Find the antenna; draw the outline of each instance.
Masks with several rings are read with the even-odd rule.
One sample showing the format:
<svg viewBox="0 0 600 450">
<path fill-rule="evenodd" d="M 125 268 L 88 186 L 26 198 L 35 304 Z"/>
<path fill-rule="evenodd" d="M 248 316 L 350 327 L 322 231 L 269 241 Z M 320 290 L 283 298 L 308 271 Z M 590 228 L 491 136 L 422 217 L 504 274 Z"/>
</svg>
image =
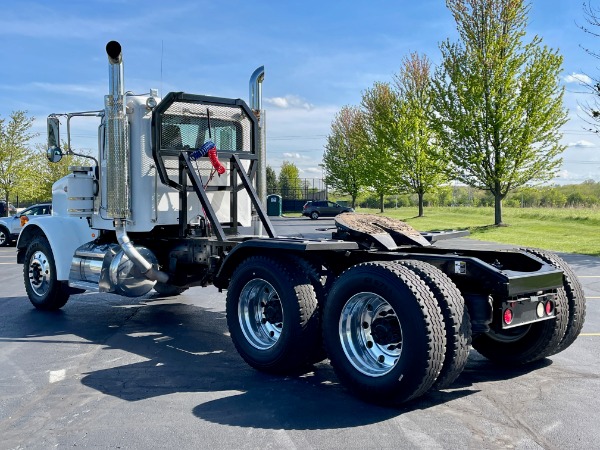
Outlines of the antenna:
<svg viewBox="0 0 600 450">
<path fill-rule="evenodd" d="M 208 107 L 207 108 L 207 122 L 209 137 L 210 140 L 212 140 L 211 132 L 210 119 L 210 115 Z"/>
</svg>

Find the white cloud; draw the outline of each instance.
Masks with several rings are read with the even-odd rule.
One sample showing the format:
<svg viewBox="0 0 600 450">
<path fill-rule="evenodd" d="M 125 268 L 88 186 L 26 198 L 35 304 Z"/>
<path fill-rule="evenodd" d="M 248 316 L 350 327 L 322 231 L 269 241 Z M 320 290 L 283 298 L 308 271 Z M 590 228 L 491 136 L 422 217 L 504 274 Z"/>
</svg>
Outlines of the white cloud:
<svg viewBox="0 0 600 450">
<path fill-rule="evenodd" d="M 309 110 L 313 109 L 313 105 L 309 103 L 297 96 L 293 95 L 287 95 L 283 97 L 278 97 L 266 98 L 265 102 L 276 107 L 286 109 L 295 108 L 299 108 Z"/>
<path fill-rule="evenodd" d="M 570 147 L 586 148 L 587 147 L 593 147 L 597 146 L 593 143 L 589 141 L 585 140 L 579 140 L 579 141 L 572 143 L 568 143 L 567 146 Z"/>
<path fill-rule="evenodd" d="M 301 155 L 298 153 L 292 153 L 286 152 L 281 155 L 286 158 L 299 159 L 301 158 Z"/>
<path fill-rule="evenodd" d="M 592 83 L 592 79 L 588 76 L 584 74 L 574 73 L 571 74 L 564 77 L 565 84 L 566 83 L 590 84 Z"/>
<path fill-rule="evenodd" d="M 308 173 L 315 174 L 319 175 L 320 177 L 323 173 L 323 169 L 319 167 L 315 168 L 316 167 L 308 167 L 310 168 L 305 168 L 303 171 Z"/>
</svg>

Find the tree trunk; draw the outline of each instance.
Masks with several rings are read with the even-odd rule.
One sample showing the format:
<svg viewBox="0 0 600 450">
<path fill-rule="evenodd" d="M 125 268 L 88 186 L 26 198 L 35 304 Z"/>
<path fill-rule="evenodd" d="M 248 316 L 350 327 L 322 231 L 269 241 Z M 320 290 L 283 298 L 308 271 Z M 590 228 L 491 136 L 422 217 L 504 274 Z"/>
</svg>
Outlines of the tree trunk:
<svg viewBox="0 0 600 450">
<path fill-rule="evenodd" d="M 495 205 L 495 225 L 498 226 L 503 225 L 502 218 L 502 203 L 503 197 L 502 195 L 498 193 L 494 193 Z"/>
<path fill-rule="evenodd" d="M 383 213 L 384 211 L 384 194 L 382 193 L 380 193 L 380 199 L 379 197 L 380 207 L 380 212 Z"/>
<path fill-rule="evenodd" d="M 424 193 L 422 192 L 418 192 L 418 217 L 422 217 L 424 216 L 424 212 L 423 203 Z"/>
<path fill-rule="evenodd" d="M 351 198 L 351 207 L 354 208 L 355 208 L 356 198 L 357 196 L 356 195 L 352 195 Z"/>
</svg>

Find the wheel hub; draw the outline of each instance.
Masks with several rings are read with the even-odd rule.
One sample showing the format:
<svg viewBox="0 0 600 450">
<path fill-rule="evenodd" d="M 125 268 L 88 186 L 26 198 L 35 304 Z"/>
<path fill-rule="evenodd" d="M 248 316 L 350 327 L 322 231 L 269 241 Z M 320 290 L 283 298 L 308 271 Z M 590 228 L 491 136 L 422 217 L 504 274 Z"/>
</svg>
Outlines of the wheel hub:
<svg viewBox="0 0 600 450">
<path fill-rule="evenodd" d="M 343 351 L 352 365 L 363 374 L 373 377 L 379 377 L 387 374 L 396 366 L 402 351 L 402 328 L 398 317 L 392 307 L 383 297 L 371 292 L 362 292 L 352 296 L 346 303 L 341 312 L 339 326 L 339 333 Z"/>
<path fill-rule="evenodd" d="M 33 290 L 37 295 L 42 296 L 49 290 L 50 268 L 48 261 L 48 259 L 44 253 L 37 251 L 32 257 L 29 264 L 29 278 L 30 284 Z"/>
<path fill-rule="evenodd" d="M 265 321 L 275 324 L 279 323 L 283 321 L 283 315 L 282 311 L 281 304 L 278 300 L 276 301 L 271 300 L 265 305 L 263 313 Z"/>
<path fill-rule="evenodd" d="M 277 342 L 282 332 L 284 317 L 280 299 L 276 290 L 268 281 L 258 278 L 249 281 L 242 289 L 240 293 L 238 308 L 238 315 L 241 329 L 247 341 L 254 347 L 260 350 L 266 350 L 274 346 Z"/>
<path fill-rule="evenodd" d="M 398 320 L 395 316 L 388 316 L 386 317 L 379 317 L 375 319 L 371 325 L 371 334 L 376 344 L 383 345 L 396 344 L 402 339 L 400 327 Z"/>
</svg>

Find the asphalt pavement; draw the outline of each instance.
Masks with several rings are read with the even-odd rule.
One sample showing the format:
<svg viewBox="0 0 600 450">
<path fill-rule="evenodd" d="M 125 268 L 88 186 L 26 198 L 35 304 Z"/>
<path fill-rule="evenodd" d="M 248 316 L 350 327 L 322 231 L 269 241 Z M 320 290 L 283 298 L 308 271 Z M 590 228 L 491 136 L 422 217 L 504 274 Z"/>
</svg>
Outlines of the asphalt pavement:
<svg viewBox="0 0 600 450">
<path fill-rule="evenodd" d="M 600 443 L 600 352 L 600 258 L 566 254 L 560 255 L 574 268 L 587 296 L 587 317 L 581 336 L 566 351 L 521 369 L 499 368 L 472 350 L 466 369 L 450 389 L 427 395 L 399 408 L 385 408 L 358 401 L 340 385 L 327 361 L 316 365 L 310 373 L 279 378 L 252 370 L 237 354 L 227 333 L 224 306 L 225 295 L 214 288 L 193 288 L 176 297 L 161 297 L 153 291 L 139 300 L 107 294 L 87 293 L 73 296 L 60 312 L 46 313 L 33 309 L 26 296 L 14 246 L 0 249 L 0 449 L 96 448 L 325 449 L 345 448 L 476 449 L 593 449 Z M 279 234 L 310 238 L 331 236 L 332 219 L 279 218 L 272 220 Z M 443 244 L 492 248 L 496 245 L 463 238 Z"/>
</svg>

